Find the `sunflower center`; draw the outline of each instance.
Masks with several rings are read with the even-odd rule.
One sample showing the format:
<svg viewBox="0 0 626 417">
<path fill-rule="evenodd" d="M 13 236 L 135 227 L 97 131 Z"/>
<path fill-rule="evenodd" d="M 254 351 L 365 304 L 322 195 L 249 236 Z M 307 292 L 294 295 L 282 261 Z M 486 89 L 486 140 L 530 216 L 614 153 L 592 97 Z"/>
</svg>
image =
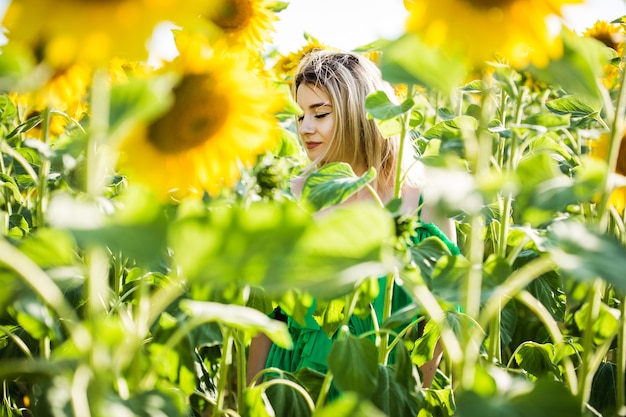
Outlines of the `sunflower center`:
<svg viewBox="0 0 626 417">
<path fill-rule="evenodd" d="M 150 125 L 148 133 L 148 140 L 158 149 L 164 153 L 174 154 L 183 152 L 198 146 L 212 139 L 225 122 L 229 112 L 229 101 L 226 94 L 216 92 L 213 86 L 214 79 L 206 74 L 186 76 L 174 90 L 175 100 L 171 109 L 160 118 Z"/>
<path fill-rule="evenodd" d="M 251 0 L 223 0 L 217 11 L 210 18 L 214 23 L 223 29 L 232 31 L 246 26 L 251 18 L 253 11 Z"/>
<path fill-rule="evenodd" d="M 610 32 L 607 31 L 603 32 L 599 32 L 594 34 L 592 37 L 601 42 L 608 47 L 609 47 L 617 51 L 619 46 L 619 43 L 615 41 L 614 37 L 613 36 Z"/>
<path fill-rule="evenodd" d="M 503 8 L 517 0 L 467 0 L 470 4 L 473 7 L 488 10 L 494 8 Z"/>
</svg>

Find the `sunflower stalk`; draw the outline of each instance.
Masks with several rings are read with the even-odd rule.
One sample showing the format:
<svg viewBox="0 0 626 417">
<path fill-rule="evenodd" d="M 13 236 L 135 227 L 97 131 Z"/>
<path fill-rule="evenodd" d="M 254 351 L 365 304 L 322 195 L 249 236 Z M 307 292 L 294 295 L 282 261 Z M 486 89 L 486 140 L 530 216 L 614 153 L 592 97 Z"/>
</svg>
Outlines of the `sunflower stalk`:
<svg viewBox="0 0 626 417">
<path fill-rule="evenodd" d="M 400 142 L 398 152 L 396 159 L 396 169 L 394 185 L 394 198 L 401 198 L 402 177 L 402 163 L 405 143 L 407 138 L 409 121 L 410 121 L 410 108 L 408 111 L 399 116 L 400 124 L 401 122 Z M 409 98 L 414 93 L 413 86 L 410 86 L 409 91 Z"/>
<path fill-rule="evenodd" d="M 496 246 L 496 254 L 500 259 L 507 259 L 507 246 L 513 196 L 510 191 L 505 191 L 504 195 L 500 195 L 500 218 L 498 234 L 498 239 Z M 489 360 L 495 358 L 500 363 L 502 359 L 501 352 L 501 313 L 499 312 L 494 317 L 490 327 Z M 503 165 L 503 171 L 507 174 L 514 172 L 515 168 L 519 142 L 519 137 L 514 130 L 511 139 L 511 143 L 509 157 Z M 524 91 L 522 88 L 516 96 L 513 123 L 516 125 L 520 123 L 522 116 Z M 506 102 L 506 92 L 500 91 L 501 96 L 500 105 L 504 108 Z M 502 107 L 501 112 L 501 121 L 504 126 L 506 121 L 504 115 L 506 111 Z"/>
<path fill-rule="evenodd" d="M 222 353 L 220 358 L 217 383 L 217 395 L 214 413 L 215 416 L 219 416 L 224 414 L 225 398 L 227 391 L 228 375 L 230 368 L 232 365 L 232 350 L 234 341 L 233 330 L 222 326 L 223 336 Z"/>
<path fill-rule="evenodd" d="M 237 365 L 237 378 L 236 382 L 237 386 L 237 402 L 238 410 L 245 410 L 245 397 L 244 393 L 246 386 L 246 374 L 247 364 L 246 345 L 244 339 L 244 333 L 240 331 L 234 330 L 234 338 L 235 350 Z"/>
<path fill-rule="evenodd" d="M 7 188 L 3 187 L 2 194 L 3 199 L 6 203 L 5 207 L 5 211 L 0 210 L 0 232 L 3 236 L 8 234 L 9 227 L 9 220 L 12 213 L 12 208 L 10 203 L 9 203 L 11 196 L 10 197 L 11 191 Z M 0 173 L 6 175 L 10 175 L 6 168 L 4 161 L 3 150 L 3 146 L 0 146 Z M 2 139 L 0 139 L 0 145 L 5 145 L 5 141 Z"/>
<path fill-rule="evenodd" d="M 43 228 L 45 223 L 45 213 L 47 205 L 48 191 L 48 179 L 50 172 L 51 164 L 47 155 L 40 155 L 41 159 L 38 180 L 37 213 L 36 217 L 37 221 L 37 227 Z M 49 135 L 51 115 L 51 111 L 49 107 L 45 107 L 43 111 L 42 119 L 41 140 L 46 147 L 49 143 Z"/>
<path fill-rule="evenodd" d="M 619 297 L 621 300 L 619 308 L 620 313 L 619 322 L 616 356 L 617 375 L 626 375 L 626 298 L 623 293 L 620 292 Z M 626 410 L 625 388 L 626 389 L 624 378 L 618 377 L 616 381 L 616 408 L 619 414 L 624 414 L 624 410 Z"/>
<path fill-rule="evenodd" d="M 483 236 L 485 224 L 484 216 L 480 213 L 474 213 L 470 220 L 471 229 L 470 233 L 468 255 L 471 265 L 466 282 L 465 312 L 472 317 L 478 317 L 479 312 L 482 282 L 484 247 L 484 241 Z M 491 89 L 483 89 L 481 96 L 481 107 L 479 124 L 474 138 L 471 132 L 466 132 L 472 137 L 466 137 L 466 147 L 468 144 L 468 160 L 472 165 L 475 178 L 480 179 L 488 175 L 489 171 L 492 151 L 492 136 L 486 128 L 495 111 L 491 103 Z M 488 85 L 485 73 L 484 85 Z"/>
<path fill-rule="evenodd" d="M 407 137 L 410 115 L 410 110 L 400 115 L 399 118 L 401 124 L 400 141 L 398 152 L 396 159 L 396 169 L 394 185 L 394 198 L 400 198 L 403 179 L 402 164 L 404 148 Z M 395 270 L 387 275 L 385 281 L 385 291 L 382 315 L 379 322 L 383 323 L 391 316 L 392 310 L 392 302 L 395 278 L 399 271 Z M 383 364 L 387 364 L 389 333 L 383 333 L 380 338 L 379 355 L 379 361 Z M 409 87 L 409 98 L 414 94 L 414 88 L 411 84 Z"/>
<path fill-rule="evenodd" d="M 577 394 L 581 408 L 584 412 L 590 396 L 592 377 L 593 379 L 594 370 L 591 364 L 594 352 L 594 348 L 593 344 L 595 331 L 594 325 L 598 319 L 600 312 L 600 307 L 602 302 L 601 298 L 603 282 L 599 277 L 593 283 L 588 295 L 589 311 L 582 340 L 583 351 L 579 374 L 579 390 Z"/>
<path fill-rule="evenodd" d="M 93 201 L 100 197 L 104 190 L 104 182 L 107 177 L 108 171 L 104 163 L 103 153 L 104 144 L 106 140 L 109 120 L 109 93 L 108 89 L 109 77 L 104 69 L 95 70 L 92 83 L 91 120 L 87 144 L 86 191 Z M 108 257 L 106 252 L 103 248 L 93 247 L 86 250 L 86 263 L 89 271 L 88 290 L 88 305 L 91 316 L 95 318 L 108 307 L 109 290 L 108 279 Z"/>
<path fill-rule="evenodd" d="M 616 168 L 621 142 L 624 135 L 624 120 L 623 116 L 626 109 L 626 89 L 625 85 L 626 79 L 626 71 L 622 70 L 621 73 L 615 106 L 613 106 L 607 93 L 603 95 L 605 102 L 605 107 L 608 111 L 610 128 L 606 171 L 602 183 L 602 194 L 598 208 L 598 217 L 600 220 L 600 230 L 605 231 L 608 226 L 609 211 L 607 209 L 607 205 L 612 189 L 612 185 L 609 179 Z M 626 50 L 622 54 L 621 59 L 622 63 L 626 58 Z M 600 82 L 599 88 L 604 90 Z"/>
<path fill-rule="evenodd" d="M 391 316 L 392 308 L 392 302 L 395 278 L 397 273 L 397 269 L 387 275 L 385 281 L 385 296 L 381 322 L 382 324 Z M 379 362 L 384 365 L 386 365 L 389 351 L 388 350 L 389 334 L 385 332 L 380 335 L 379 358 Z"/>
</svg>

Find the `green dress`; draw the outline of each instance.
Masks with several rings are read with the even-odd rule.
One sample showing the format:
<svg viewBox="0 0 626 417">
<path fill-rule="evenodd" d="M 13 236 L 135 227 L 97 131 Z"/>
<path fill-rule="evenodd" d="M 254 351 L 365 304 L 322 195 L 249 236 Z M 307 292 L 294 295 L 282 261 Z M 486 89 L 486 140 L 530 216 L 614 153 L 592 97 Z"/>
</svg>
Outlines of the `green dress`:
<svg viewBox="0 0 626 417">
<path fill-rule="evenodd" d="M 323 373 L 328 372 L 327 357 L 337 333 L 329 338 L 312 316 L 315 309 L 315 302 L 306 314 L 304 326 L 300 324 L 290 317 L 287 317 L 287 326 L 294 343 L 293 349 L 288 350 L 273 344 L 270 349 L 266 363 L 266 368 L 273 367 L 292 373 L 304 368 L 308 368 Z M 432 223 L 422 223 L 416 230 L 417 234 L 412 238 L 414 245 L 431 236 L 437 236 L 444 242 L 452 254 L 460 254 L 459 249 Z M 363 319 L 353 315 L 349 320 L 348 326 L 351 333 L 357 336 L 374 329 L 371 315 Z M 401 287 L 394 284 L 394 292 L 392 302 L 392 313 L 413 302 L 410 295 Z M 385 292 L 381 291 L 372 304 L 378 318 L 382 317 Z M 379 288 L 385 288 L 385 276 L 379 279 Z M 393 363 L 393 357 L 390 357 L 390 363 Z"/>
</svg>

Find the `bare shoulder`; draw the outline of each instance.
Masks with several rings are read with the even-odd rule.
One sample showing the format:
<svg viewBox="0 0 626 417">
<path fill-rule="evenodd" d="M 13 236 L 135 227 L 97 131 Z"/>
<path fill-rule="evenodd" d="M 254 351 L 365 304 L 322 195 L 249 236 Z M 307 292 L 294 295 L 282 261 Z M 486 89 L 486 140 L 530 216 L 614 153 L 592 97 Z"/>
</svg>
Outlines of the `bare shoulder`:
<svg viewBox="0 0 626 417">
<path fill-rule="evenodd" d="M 421 213 L 421 221 L 428 223 L 432 223 L 436 225 L 452 242 L 456 243 L 456 228 L 454 220 L 447 217 L 443 214 L 437 211 L 435 207 L 425 202 L 422 208 Z"/>
<path fill-rule="evenodd" d="M 401 209 L 402 213 L 407 214 L 415 214 L 419 208 L 420 204 L 421 189 L 417 187 L 409 185 L 405 183 L 402 188 L 402 205 Z"/>
<path fill-rule="evenodd" d="M 435 224 L 451 241 L 456 243 L 456 229 L 454 221 L 443 214 L 437 211 L 436 207 L 428 203 L 427 198 L 422 198 L 422 190 L 418 187 L 407 185 L 402 189 L 402 213 L 415 214 L 419 211 L 421 221 Z"/>
</svg>

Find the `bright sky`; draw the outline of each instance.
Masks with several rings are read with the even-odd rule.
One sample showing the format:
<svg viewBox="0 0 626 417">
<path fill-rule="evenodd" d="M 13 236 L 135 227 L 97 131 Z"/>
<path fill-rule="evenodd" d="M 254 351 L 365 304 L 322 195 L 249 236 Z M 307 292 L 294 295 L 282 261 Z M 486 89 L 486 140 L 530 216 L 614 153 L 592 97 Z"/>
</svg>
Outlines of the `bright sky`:
<svg viewBox="0 0 626 417">
<path fill-rule="evenodd" d="M 288 0 L 289 6 L 278 14 L 280 19 L 275 25 L 274 44 L 282 54 L 295 51 L 305 44 L 304 33 L 307 32 L 322 42 L 339 49 L 350 50 L 381 38 L 393 39 L 403 33 L 407 13 L 403 5 L 403 0 Z M 564 7 L 563 14 L 568 25 L 579 33 L 592 26 L 598 20 L 612 21 L 626 14 L 626 0 L 586 0 L 583 5 L 571 5 Z M 176 54 L 170 31 L 160 31 L 153 41 L 153 48 L 161 51 L 160 55 L 170 58 Z M 0 0 L 0 16 L 4 11 L 10 0 Z"/>
<path fill-rule="evenodd" d="M 303 32 L 309 33 L 321 41 L 339 49 L 349 50 L 381 38 L 392 39 L 402 34 L 407 13 L 401 0 L 291 0 L 288 7 L 279 13 L 280 21 L 275 25 L 277 32 L 273 40 L 280 52 L 285 53 L 295 51 L 305 44 Z M 574 30 L 581 32 L 590 27 L 598 20 L 612 21 L 626 14 L 626 0 L 587 0 L 584 5 L 566 6 L 563 11 L 567 24 Z"/>
</svg>

